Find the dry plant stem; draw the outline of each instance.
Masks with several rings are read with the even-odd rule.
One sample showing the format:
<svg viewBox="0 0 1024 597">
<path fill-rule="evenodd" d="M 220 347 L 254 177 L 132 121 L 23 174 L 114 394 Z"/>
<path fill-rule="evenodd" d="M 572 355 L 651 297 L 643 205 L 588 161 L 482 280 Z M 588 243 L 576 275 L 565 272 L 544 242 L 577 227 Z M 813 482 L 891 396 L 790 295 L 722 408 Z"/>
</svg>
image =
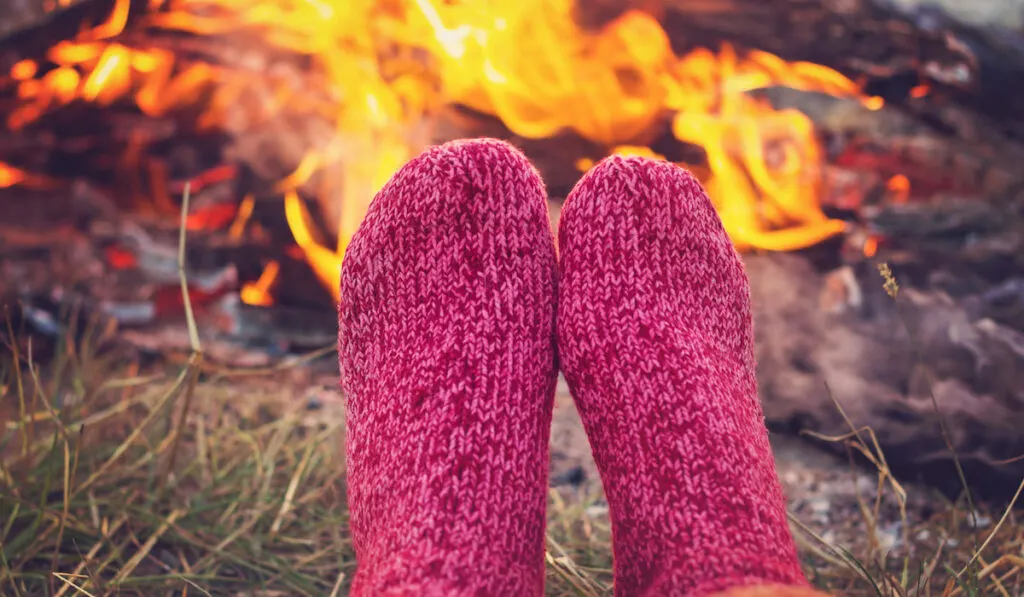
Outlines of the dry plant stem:
<svg viewBox="0 0 1024 597">
<path fill-rule="evenodd" d="M 1024 488 L 1024 481 L 1023 479 L 1000 519 L 980 547 L 976 548 L 975 553 L 971 560 L 957 573 L 957 576 L 962 575 L 975 561 L 979 559 L 980 555 L 999 531 L 1002 526 L 1010 515 L 1014 507 Z"/>
<path fill-rule="evenodd" d="M 564 580 L 571 585 L 578 596 L 585 597 L 599 597 L 602 587 L 593 585 L 597 584 L 584 572 L 577 567 L 575 563 L 560 544 L 547 533 L 546 540 L 548 547 L 545 554 L 546 563 Z M 553 551 L 557 554 L 552 556 Z"/>
<path fill-rule="evenodd" d="M 187 278 L 185 271 L 185 254 L 187 222 L 190 200 L 190 183 L 186 183 L 183 192 L 179 234 L 178 261 L 177 265 L 183 300 L 191 347 L 194 353 L 202 354 L 202 350 L 188 290 Z"/>
<path fill-rule="evenodd" d="M 70 513 L 70 497 L 74 483 L 80 452 L 81 441 L 75 443 L 73 462 L 68 440 L 66 435 L 62 446 L 64 464 L 62 509 L 59 529 L 54 545 L 51 567 L 51 577 L 56 578 L 60 549 Z M 51 593 L 58 589 L 51 582 Z"/>
<path fill-rule="evenodd" d="M 952 442 L 945 420 L 933 391 L 934 383 L 931 372 L 924 366 L 924 372 L 928 393 L 938 420 L 942 436 L 952 457 L 956 471 L 965 493 L 972 528 L 977 528 L 977 510 L 958 454 Z M 877 268 L 885 281 L 885 289 L 895 303 L 897 315 L 906 333 L 917 362 L 923 366 L 925 362 L 923 354 L 910 329 L 898 299 L 899 287 L 887 263 L 880 263 Z M 957 579 L 962 577 L 980 557 L 982 553 L 1009 515 L 1024 486 L 1023 480 L 999 522 L 981 546 L 977 545 L 976 537 L 972 532 L 971 537 L 974 548 L 974 554 L 964 567 L 955 574 Z M 997 588 L 1002 588 L 997 581 Z M 956 593 L 962 587 L 957 587 Z"/>
<path fill-rule="evenodd" d="M 330 594 L 329 597 L 338 597 L 340 594 L 341 588 L 346 576 L 344 572 L 340 572 L 338 576 Z"/>
<path fill-rule="evenodd" d="M 177 519 L 186 514 L 187 510 L 183 508 L 171 512 L 160 526 L 146 541 L 141 547 L 124 565 L 115 575 L 112 582 L 115 586 L 127 579 L 144 558 L 149 555 L 159 539 L 169 529 L 173 526 Z"/>
<path fill-rule="evenodd" d="M 870 575 L 859 562 L 852 558 L 846 550 L 833 545 L 804 523 L 797 519 L 792 513 L 787 512 L 788 519 L 800 529 L 803 533 L 812 538 L 829 551 L 831 555 L 821 551 L 811 544 L 806 545 L 818 555 L 830 563 L 843 565 L 867 582 L 874 585 L 874 582 Z"/>
<path fill-rule="evenodd" d="M 943 551 L 947 544 L 947 539 L 944 535 L 939 542 L 939 544 L 935 554 L 932 559 L 928 564 L 918 581 L 917 586 L 908 591 L 908 597 L 915 597 L 920 593 L 923 588 L 927 587 L 930 595 L 931 581 Z"/>
<path fill-rule="evenodd" d="M 110 526 L 108 531 L 101 540 L 96 542 L 90 550 L 81 560 L 81 561 L 72 573 L 65 575 L 70 578 L 82 578 L 82 572 L 86 569 L 88 562 L 92 561 L 104 545 L 107 540 L 119 531 L 124 524 L 128 520 L 126 516 L 122 516 Z M 76 589 L 76 594 L 81 593 L 86 594 L 83 587 L 78 586 L 67 583 L 54 594 L 54 597 L 63 597 L 67 591 L 73 588 Z M 92 576 L 96 575 L 93 572 Z"/>
<path fill-rule="evenodd" d="M 964 489 L 973 526 L 977 526 L 977 514 L 972 495 L 957 452 L 952 442 L 945 420 L 933 391 L 934 383 L 931 372 L 924 366 L 926 362 L 923 353 L 917 343 L 910 329 L 898 298 L 899 286 L 888 264 L 883 262 L 878 264 L 877 268 L 885 282 L 883 286 L 889 296 L 893 299 L 898 317 L 906 333 L 917 362 L 924 367 L 924 373 L 929 396 L 938 420 L 942 436 L 951 455 L 960 481 Z"/>
<path fill-rule="evenodd" d="M 891 473 L 882 450 L 872 429 L 867 428 L 876 450 L 871 453 L 859 429 L 855 428 L 852 421 L 847 415 L 828 384 L 825 383 L 826 390 L 831 400 L 856 436 L 857 442 L 848 442 L 848 452 L 850 456 L 851 471 L 855 470 L 851 448 L 855 448 L 871 460 L 878 472 L 878 484 L 873 507 L 869 509 L 861 493 L 856 491 L 856 501 L 862 517 L 868 524 L 870 549 L 868 557 L 876 555 L 880 558 L 876 563 L 883 569 L 885 555 L 878 540 L 877 527 L 886 480 L 891 482 L 900 510 L 905 543 L 909 544 L 909 532 L 906 517 L 906 493 Z"/>
<path fill-rule="evenodd" d="M 255 377 L 275 374 L 308 363 L 326 355 L 336 352 L 337 347 L 332 344 L 281 363 L 266 367 L 236 370 L 224 369 L 217 369 L 207 378 L 212 382 L 228 379 Z"/>
<path fill-rule="evenodd" d="M 976 527 L 977 521 L 977 513 L 972 495 L 957 452 L 952 442 L 945 420 L 933 391 L 934 382 L 931 372 L 925 367 L 924 371 L 928 393 L 937 417 L 943 438 L 951 454 L 959 479 L 963 486 L 972 522 Z M 922 351 L 911 333 L 899 302 L 894 297 L 898 316 L 907 335 L 918 362 L 924 366 L 925 362 Z"/>
<path fill-rule="evenodd" d="M 193 352 L 188 362 L 173 384 L 144 419 L 118 447 L 105 463 L 79 486 L 75 488 L 74 497 L 97 481 L 129 448 L 155 418 L 164 412 L 164 409 L 179 392 L 184 384 L 185 395 L 184 402 L 177 424 L 173 429 L 172 447 L 166 464 L 159 479 L 161 489 L 173 468 L 183 426 L 191 406 L 191 401 L 201 368 L 203 354 L 189 296 L 184 264 L 187 216 L 189 208 L 190 188 L 186 183 L 182 204 L 181 225 L 179 235 L 178 270 L 183 296 L 183 301 L 190 339 Z"/>
<path fill-rule="evenodd" d="M 852 431 L 839 436 L 829 436 L 806 430 L 802 433 L 821 440 L 831 442 L 846 442 L 848 449 L 854 449 L 861 453 L 878 471 L 878 486 L 873 507 L 869 508 L 859 491 L 856 495 L 857 505 L 862 517 L 867 525 L 869 533 L 869 549 L 868 558 L 879 557 L 875 564 L 882 571 L 885 566 L 884 555 L 877 538 L 877 521 L 879 517 L 884 488 L 887 482 L 891 486 L 899 507 L 905 544 L 909 544 L 909 530 L 907 522 L 906 501 L 907 493 L 892 473 L 874 431 L 869 427 L 856 428 L 826 381 L 825 386 L 827 394 L 835 407 Z M 827 546 L 833 553 L 842 554 L 841 560 L 844 564 L 872 585 L 877 594 L 882 595 L 882 590 L 861 562 L 845 551 L 830 545 L 797 521 L 804 530 Z M 904 558 L 902 581 L 896 581 L 889 574 L 881 573 L 883 585 L 891 592 L 898 589 L 901 594 L 905 594 L 906 579 L 909 573 L 909 558 Z M 870 447 L 864 433 L 870 438 Z M 851 452 L 851 466 L 853 465 Z"/>
<path fill-rule="evenodd" d="M 787 518 L 802 534 L 794 533 L 794 538 L 797 543 L 832 565 L 842 566 L 859 575 L 860 571 L 850 563 L 840 549 L 821 536 L 792 513 L 787 511 Z M 809 536 L 813 541 L 807 540 Z M 828 551 L 823 551 L 822 547 Z"/>
<path fill-rule="evenodd" d="M 294 505 L 294 498 L 300 482 L 312 457 L 315 446 L 315 444 L 311 443 L 306 447 L 301 460 L 290 480 L 285 495 L 285 497 L 271 526 L 270 532 L 269 536 L 273 538 L 279 533 L 285 518 Z"/>
<path fill-rule="evenodd" d="M 171 432 L 173 436 L 172 445 L 163 472 L 158 478 L 161 489 L 173 471 L 184 427 L 192 405 L 192 401 L 203 361 L 203 354 L 189 294 L 185 265 L 186 234 L 190 200 L 190 184 L 186 183 L 182 198 L 181 217 L 179 233 L 178 262 L 177 266 L 186 320 L 192 352 L 186 366 L 187 376 L 184 389 L 184 398 L 177 421 Z"/>
</svg>

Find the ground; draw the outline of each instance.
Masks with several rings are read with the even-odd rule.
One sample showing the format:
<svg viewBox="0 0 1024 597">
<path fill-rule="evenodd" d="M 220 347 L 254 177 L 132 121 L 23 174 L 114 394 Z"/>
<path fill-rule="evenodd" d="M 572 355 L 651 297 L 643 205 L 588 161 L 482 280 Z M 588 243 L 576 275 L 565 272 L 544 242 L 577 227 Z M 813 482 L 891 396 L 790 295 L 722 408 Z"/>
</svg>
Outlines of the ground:
<svg viewBox="0 0 1024 597">
<path fill-rule="evenodd" d="M 332 353 L 327 348 L 319 359 L 296 359 L 265 370 L 234 371 L 184 356 L 144 364 L 120 351 L 63 347 L 51 361 L 16 351 L 21 368 L 0 364 L 4 427 L 0 435 L 0 595 L 226 595 L 230 596 L 345 595 L 355 565 L 346 527 L 344 465 L 341 447 L 344 409 Z M 839 594 L 902 595 L 1022 595 L 1020 569 L 1024 531 L 1013 514 L 980 506 L 976 523 L 963 502 L 950 504 L 925 488 L 901 486 L 886 478 L 884 461 L 867 447 L 882 471 L 858 466 L 808 447 L 802 440 L 778 436 L 774 441 L 780 476 L 790 501 L 794 532 L 812 582 Z M 548 538 L 548 595 L 608 595 L 611 581 L 608 513 L 585 437 L 564 383 L 559 384 L 553 436 Z M 905 514 L 897 496 L 907 492 Z M 947 580 L 963 568 L 958 581 Z"/>
</svg>

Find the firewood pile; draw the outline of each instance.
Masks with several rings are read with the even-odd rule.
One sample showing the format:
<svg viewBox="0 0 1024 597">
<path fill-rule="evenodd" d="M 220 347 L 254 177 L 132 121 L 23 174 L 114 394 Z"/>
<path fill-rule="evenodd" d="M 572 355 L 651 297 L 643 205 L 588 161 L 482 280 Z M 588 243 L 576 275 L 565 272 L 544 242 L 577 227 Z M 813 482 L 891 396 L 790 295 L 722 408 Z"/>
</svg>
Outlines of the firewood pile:
<svg viewBox="0 0 1024 597">
<path fill-rule="evenodd" d="M 793 108 L 809 116 L 824 149 L 822 210 L 847 224 L 841 235 L 792 251 L 744 253 L 755 301 L 761 388 L 767 419 L 777 430 L 838 436 L 850 431 L 847 421 L 873 428 L 894 470 L 922 476 L 954 492 L 958 488 L 933 403 L 937 403 L 965 467 L 981 489 L 997 495 L 1017 487 L 1024 461 L 1009 462 L 1024 448 L 1024 235 L 1024 92 L 1024 42 L 1010 33 L 978 29 L 934 12 L 907 14 L 868 0 L 725 0 L 578 0 L 575 19 L 585 28 L 596 31 L 632 9 L 657 15 L 676 53 L 728 44 L 836 69 L 886 105 L 872 110 L 859 100 L 776 87 L 755 92 L 777 109 Z M 233 364 L 265 364 L 284 355 L 332 344 L 335 329 L 332 299 L 297 246 L 286 217 L 279 182 L 301 166 L 304 154 L 332 134 L 330 120 L 311 112 L 300 118 L 257 118 L 281 79 L 318 101 L 319 88 L 302 59 L 192 34 L 155 36 L 131 25 L 149 3 L 132 0 L 120 40 L 170 51 L 185 63 L 267 73 L 268 86 L 249 88 L 216 127 L 202 126 L 204 90 L 179 109 L 148 116 L 128 101 L 69 103 L 20 128 L 0 129 L 0 158 L 10 169 L 0 173 L 0 296 L 22 324 L 44 337 L 70 304 L 119 326 L 119 336 L 152 353 L 187 348 L 176 262 L 179 198 L 187 180 L 193 193 L 188 223 L 188 277 L 202 327 L 217 357 Z M 585 164 L 601 158 L 613 148 L 568 131 L 538 139 L 519 136 L 499 119 L 461 105 L 449 105 L 431 122 L 430 141 L 485 134 L 511 140 L 532 157 L 548 183 L 554 214 Z M 116 3 L 106 0 L 80 0 L 51 13 L 35 0 L 19 0 L 20 9 L 0 18 L 0 74 L 74 36 L 84 22 L 100 22 Z M 623 145 L 640 145 L 700 172 L 708 165 L 702 148 L 674 138 L 669 114 Z M 298 186 L 312 228 L 329 237 L 331 216 L 315 198 L 322 176 Z M 23 105 L 10 85 L 0 85 L 0 116 L 8 117 Z M 895 300 L 885 292 L 877 264 L 889 263 L 901 287 Z M 263 288 L 270 268 L 277 281 Z"/>
</svg>

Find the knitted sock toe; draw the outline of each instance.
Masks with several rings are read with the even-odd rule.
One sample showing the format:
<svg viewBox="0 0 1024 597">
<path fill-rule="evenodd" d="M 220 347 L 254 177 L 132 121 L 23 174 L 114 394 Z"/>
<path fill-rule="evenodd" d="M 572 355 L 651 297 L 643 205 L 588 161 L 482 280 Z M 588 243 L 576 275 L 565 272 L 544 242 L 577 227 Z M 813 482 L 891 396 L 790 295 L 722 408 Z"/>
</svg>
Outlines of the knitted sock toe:
<svg viewBox="0 0 1024 597">
<path fill-rule="evenodd" d="M 556 374 L 554 347 L 556 263 L 542 182 L 525 157 L 506 143 L 489 140 L 455 142 L 430 149 L 403 167 L 376 197 L 345 255 L 341 285 L 339 349 L 347 412 L 348 503 L 357 567 L 351 595 L 539 595 L 543 591 L 548 442 Z"/>
<path fill-rule="evenodd" d="M 770 582 L 799 585 L 806 583 L 797 559 L 757 393 L 748 280 L 743 267 L 709 199 L 694 177 L 676 165 L 639 158 L 609 157 L 578 182 L 563 208 L 559 230 L 561 274 L 558 314 L 558 341 L 563 370 L 581 414 L 606 491 L 612 521 L 616 596 L 711 594 L 730 587 Z"/>
</svg>

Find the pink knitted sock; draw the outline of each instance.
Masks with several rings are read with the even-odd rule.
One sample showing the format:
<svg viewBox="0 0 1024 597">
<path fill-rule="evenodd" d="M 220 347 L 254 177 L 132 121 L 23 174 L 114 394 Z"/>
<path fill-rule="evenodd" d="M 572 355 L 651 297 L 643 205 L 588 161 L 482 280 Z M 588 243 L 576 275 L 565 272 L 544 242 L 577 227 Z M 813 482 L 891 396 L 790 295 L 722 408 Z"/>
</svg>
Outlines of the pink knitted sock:
<svg viewBox="0 0 1024 597">
<path fill-rule="evenodd" d="M 606 491 L 612 521 L 616 596 L 704 595 L 736 586 L 771 583 L 805 585 L 795 550 L 757 393 L 748 282 L 742 265 L 708 197 L 693 176 L 673 164 L 638 158 L 610 157 L 597 166 L 578 183 L 562 210 L 559 234 L 562 273 L 558 312 L 558 342 L 564 371 L 582 417 Z"/>
<path fill-rule="evenodd" d="M 557 268 L 542 182 L 524 156 L 503 141 L 477 140 L 456 142 L 430 149 L 404 166 L 377 195 L 346 253 L 342 272 L 339 346 L 343 385 L 347 396 L 348 505 L 358 567 L 350 594 L 360 595 L 538 595 L 543 592 L 545 519 L 549 433 L 556 376 L 554 337 Z"/>
</svg>

